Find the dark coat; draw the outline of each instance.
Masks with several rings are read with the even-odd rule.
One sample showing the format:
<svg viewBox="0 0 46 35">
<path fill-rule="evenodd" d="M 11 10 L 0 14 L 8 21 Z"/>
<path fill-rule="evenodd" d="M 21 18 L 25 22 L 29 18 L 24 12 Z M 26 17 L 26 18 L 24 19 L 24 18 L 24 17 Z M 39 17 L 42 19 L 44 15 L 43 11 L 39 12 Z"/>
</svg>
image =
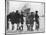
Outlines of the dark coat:
<svg viewBox="0 0 46 35">
<path fill-rule="evenodd" d="M 36 23 L 39 23 L 39 18 L 38 14 L 35 14 L 35 19 Z"/>
<path fill-rule="evenodd" d="M 23 24 L 24 20 L 23 18 L 24 16 L 25 15 L 21 14 L 21 24 Z"/>
<path fill-rule="evenodd" d="M 16 13 L 15 17 L 16 15 L 16 23 L 19 23 L 20 21 L 20 14 L 18 13 Z"/>
<path fill-rule="evenodd" d="M 27 24 L 33 24 L 34 22 L 34 18 L 33 20 L 34 16 L 35 15 L 29 15 L 28 18 L 29 19 L 25 21 L 27 21 Z"/>
<path fill-rule="evenodd" d="M 13 12 L 8 15 L 7 16 L 7 20 L 9 20 L 9 18 L 12 24 L 16 23 L 15 19 L 16 19 L 15 13 Z"/>
<path fill-rule="evenodd" d="M 15 13 L 13 12 L 8 15 L 7 16 L 7 22 L 8 22 L 9 18 L 12 24 L 21 22 L 19 21 L 20 17 L 20 14 L 19 13 Z"/>
</svg>

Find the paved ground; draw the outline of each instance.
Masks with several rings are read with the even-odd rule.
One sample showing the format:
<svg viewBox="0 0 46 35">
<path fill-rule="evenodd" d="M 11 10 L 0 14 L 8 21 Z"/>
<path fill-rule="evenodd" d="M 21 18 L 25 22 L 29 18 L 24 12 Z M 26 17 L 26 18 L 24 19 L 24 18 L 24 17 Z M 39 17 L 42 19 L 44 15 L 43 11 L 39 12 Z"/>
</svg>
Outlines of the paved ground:
<svg viewBox="0 0 46 35">
<path fill-rule="evenodd" d="M 29 33 L 33 33 L 36 32 L 34 33 L 40 32 L 44 32 L 44 17 L 40 17 L 39 21 L 40 23 L 40 27 L 38 31 L 34 29 L 34 31 L 27 31 L 27 28 L 25 23 L 24 26 L 24 30 L 22 31 L 17 31 L 13 30 L 13 32 L 11 29 L 7 31 L 6 32 L 7 35 L 13 35 L 18 34 L 16 35 L 20 34 L 24 33 L 22 34 L 26 33 L 25 34 Z"/>
</svg>

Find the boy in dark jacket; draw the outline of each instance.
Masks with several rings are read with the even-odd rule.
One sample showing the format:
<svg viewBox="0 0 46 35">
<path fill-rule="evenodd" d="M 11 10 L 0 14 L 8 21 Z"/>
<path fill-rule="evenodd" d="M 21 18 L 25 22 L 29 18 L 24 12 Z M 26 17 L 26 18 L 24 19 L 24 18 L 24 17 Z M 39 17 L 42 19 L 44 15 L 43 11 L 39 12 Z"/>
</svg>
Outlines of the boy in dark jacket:
<svg viewBox="0 0 46 35">
<path fill-rule="evenodd" d="M 23 25 L 24 19 L 23 18 L 24 16 L 22 10 L 21 13 L 21 18 L 20 16 L 21 20 L 21 27 L 22 29 L 20 30 L 23 30 Z"/>
<path fill-rule="evenodd" d="M 29 18 L 29 23 L 31 27 L 31 31 L 33 31 L 34 19 L 34 14 L 35 13 L 31 12 L 31 16 L 30 14 L 28 18 Z"/>
<path fill-rule="evenodd" d="M 37 31 L 39 28 L 39 20 L 38 11 L 36 11 L 35 17 L 36 25 L 37 23 L 36 27 Z"/>
</svg>

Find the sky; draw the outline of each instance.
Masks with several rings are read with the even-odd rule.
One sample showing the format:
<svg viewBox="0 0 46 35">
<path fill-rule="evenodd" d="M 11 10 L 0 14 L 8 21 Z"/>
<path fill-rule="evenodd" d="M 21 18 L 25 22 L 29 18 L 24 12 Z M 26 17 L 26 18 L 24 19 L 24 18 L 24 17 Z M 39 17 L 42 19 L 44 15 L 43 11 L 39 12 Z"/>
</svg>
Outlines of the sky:
<svg viewBox="0 0 46 35">
<path fill-rule="evenodd" d="M 44 3 L 40 3 L 28 2 L 19 2 L 13 1 L 9 1 L 9 12 L 7 13 L 14 12 L 12 11 L 16 12 L 16 10 L 19 10 L 19 13 L 22 9 L 26 8 L 30 8 L 30 12 L 33 12 L 38 11 L 38 13 L 40 16 L 44 15 Z M 24 7 L 25 6 L 27 7 Z"/>
</svg>

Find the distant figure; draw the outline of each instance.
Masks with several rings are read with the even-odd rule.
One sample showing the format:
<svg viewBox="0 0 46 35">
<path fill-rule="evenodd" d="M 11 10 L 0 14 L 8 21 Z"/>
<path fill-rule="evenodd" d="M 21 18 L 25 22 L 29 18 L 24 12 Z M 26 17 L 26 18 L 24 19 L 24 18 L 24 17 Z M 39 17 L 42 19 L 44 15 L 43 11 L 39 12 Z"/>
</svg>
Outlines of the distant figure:
<svg viewBox="0 0 46 35">
<path fill-rule="evenodd" d="M 37 31 L 39 28 L 39 19 L 38 12 L 37 10 L 35 15 L 36 27 Z"/>
<path fill-rule="evenodd" d="M 17 23 L 16 14 L 15 12 L 11 12 L 11 13 L 7 15 L 7 30 L 9 27 L 9 22 L 8 24 L 9 19 L 10 19 L 12 26 L 12 30 L 14 30 L 14 23 Z"/>
<path fill-rule="evenodd" d="M 16 23 L 15 20 L 16 19 L 15 12 L 11 12 L 13 13 L 10 13 L 10 19 L 12 26 L 12 30 L 14 30 L 14 23 Z"/>
<path fill-rule="evenodd" d="M 28 16 L 29 18 L 29 13 L 27 13 L 26 20 L 27 30 L 30 30 L 30 25 L 29 20 Z"/>
<path fill-rule="evenodd" d="M 17 15 L 15 15 L 16 17 L 17 29 L 18 30 L 19 30 L 19 26 L 20 20 L 20 15 L 18 10 L 17 9 L 15 14 Z"/>
<path fill-rule="evenodd" d="M 29 21 L 28 19 L 31 29 L 31 31 L 33 31 L 34 19 L 34 14 L 35 13 L 31 12 L 31 15 L 28 16 Z"/>
<path fill-rule="evenodd" d="M 8 16 L 7 14 L 7 30 L 9 27 L 9 22 L 8 24 L 9 19 L 10 19 L 12 26 L 12 30 L 14 30 L 14 23 L 18 24 L 17 25 L 17 30 L 18 30 L 20 19 L 20 14 L 19 14 L 17 9 L 15 14 L 15 12 L 11 12 Z"/>
<path fill-rule="evenodd" d="M 22 29 L 20 30 L 23 30 L 23 25 L 24 19 L 23 18 L 24 16 L 22 10 L 21 13 L 21 18 L 20 16 L 21 20 L 21 27 Z"/>
</svg>

